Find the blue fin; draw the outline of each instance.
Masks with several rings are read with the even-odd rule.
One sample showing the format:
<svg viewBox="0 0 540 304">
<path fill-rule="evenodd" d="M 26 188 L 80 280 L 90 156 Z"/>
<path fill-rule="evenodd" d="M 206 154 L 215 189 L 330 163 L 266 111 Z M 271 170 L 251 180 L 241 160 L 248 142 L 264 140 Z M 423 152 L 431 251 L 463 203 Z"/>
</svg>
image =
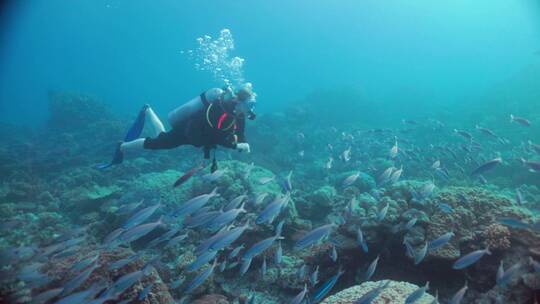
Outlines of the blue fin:
<svg viewBox="0 0 540 304">
<path fill-rule="evenodd" d="M 149 106 L 148 105 L 144 105 L 142 109 L 140 111 L 136 119 L 128 131 L 124 139 L 124 142 L 127 142 L 132 141 L 140 137 L 141 134 L 144 126 L 145 121 L 146 111 Z"/>
<path fill-rule="evenodd" d="M 128 131 L 124 138 L 124 142 L 132 141 L 140 137 L 141 134 L 144 127 L 146 112 L 148 105 L 144 105 L 140 111 L 136 119 L 131 126 Z M 123 154 L 120 148 L 121 143 L 119 143 L 116 149 L 112 159 L 110 163 L 103 163 L 94 167 L 97 169 L 102 170 L 110 167 L 114 165 L 121 164 L 123 160 Z"/>
<path fill-rule="evenodd" d="M 96 165 L 95 168 L 101 170 L 108 168 L 114 165 L 121 164 L 123 160 L 123 153 L 120 149 L 121 143 L 122 142 L 118 143 L 118 144 L 112 159 L 110 163 L 104 163 Z"/>
</svg>

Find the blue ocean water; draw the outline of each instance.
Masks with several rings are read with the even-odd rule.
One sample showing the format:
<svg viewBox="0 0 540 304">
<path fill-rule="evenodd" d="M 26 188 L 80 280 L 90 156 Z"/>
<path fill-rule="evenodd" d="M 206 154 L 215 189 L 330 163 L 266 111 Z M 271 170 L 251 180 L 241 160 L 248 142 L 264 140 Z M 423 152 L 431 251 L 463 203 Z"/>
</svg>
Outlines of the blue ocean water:
<svg viewBox="0 0 540 304">
<path fill-rule="evenodd" d="M 25 124 L 41 123 L 46 119 L 47 90 L 60 90 L 89 92 L 101 98 L 119 112 L 132 113 L 143 103 L 151 103 L 161 112 L 166 112 L 209 87 L 223 85 L 207 73 L 195 71 L 192 64 L 180 51 L 194 48 L 196 38 L 205 35 L 217 36 L 222 28 L 230 28 L 235 40 L 235 56 L 244 57 L 246 78 L 254 84 L 259 96 L 259 108 L 263 111 L 271 111 L 292 103 L 319 89 L 352 88 L 371 100 L 380 100 L 385 107 L 409 109 L 423 107 L 448 108 L 473 103 L 492 89 L 507 81 L 531 64 L 538 64 L 540 44 L 539 4 L 533 0 L 510 1 L 441 1 L 437 2 L 417 0 L 406 3 L 399 1 L 180 1 L 51 1 L 37 0 L 29 2 L 11 1 L 3 3 L 0 58 L 0 95 L 2 120 Z"/>
</svg>

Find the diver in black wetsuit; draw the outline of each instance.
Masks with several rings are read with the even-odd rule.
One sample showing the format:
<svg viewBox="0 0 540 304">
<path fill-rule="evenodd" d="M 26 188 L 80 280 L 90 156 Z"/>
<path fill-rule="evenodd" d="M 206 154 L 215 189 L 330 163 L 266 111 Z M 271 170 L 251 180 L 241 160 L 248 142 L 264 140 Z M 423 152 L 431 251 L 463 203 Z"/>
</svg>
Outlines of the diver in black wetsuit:
<svg viewBox="0 0 540 304">
<path fill-rule="evenodd" d="M 124 152 L 145 149 L 155 150 L 175 148 L 184 145 L 190 145 L 203 148 L 205 159 L 209 158 L 210 150 L 222 146 L 240 151 L 250 152 L 250 147 L 246 140 L 244 132 L 245 128 L 245 119 L 254 119 L 255 115 L 253 111 L 256 95 L 253 91 L 251 83 L 247 83 L 235 93 L 228 87 L 223 89 L 215 88 L 206 91 L 195 98 L 169 113 L 168 120 L 173 129 L 165 131 L 163 124 L 151 108 L 147 105 L 143 106 L 136 120 L 123 141 L 118 146 L 112 161 L 108 164 L 99 165 L 98 168 L 103 169 L 122 162 Z M 156 137 L 139 138 L 143 128 L 146 116 L 148 116 L 156 134 Z"/>
</svg>

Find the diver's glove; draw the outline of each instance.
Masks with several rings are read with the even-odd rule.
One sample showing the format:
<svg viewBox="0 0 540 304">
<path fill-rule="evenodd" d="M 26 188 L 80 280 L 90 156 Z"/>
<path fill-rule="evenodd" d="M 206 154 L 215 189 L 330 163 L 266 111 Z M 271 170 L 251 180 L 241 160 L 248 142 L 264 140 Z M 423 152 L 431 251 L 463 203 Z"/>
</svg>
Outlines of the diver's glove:
<svg viewBox="0 0 540 304">
<path fill-rule="evenodd" d="M 237 143 L 236 146 L 236 148 L 239 152 L 243 152 L 250 153 L 250 145 L 247 143 Z"/>
</svg>

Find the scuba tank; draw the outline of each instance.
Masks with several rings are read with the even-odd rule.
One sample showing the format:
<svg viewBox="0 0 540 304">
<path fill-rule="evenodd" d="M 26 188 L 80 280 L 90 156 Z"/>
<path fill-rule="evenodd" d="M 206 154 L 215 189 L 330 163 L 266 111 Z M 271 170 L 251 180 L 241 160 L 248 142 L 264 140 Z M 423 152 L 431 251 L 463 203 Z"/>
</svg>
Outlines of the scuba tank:
<svg viewBox="0 0 540 304">
<path fill-rule="evenodd" d="M 168 121 L 172 128 L 176 128 L 181 127 L 182 122 L 186 121 L 190 117 L 195 113 L 201 110 L 205 107 L 205 103 L 201 98 L 203 95 L 208 103 L 212 103 L 221 99 L 224 94 L 224 90 L 217 88 L 207 90 L 200 95 L 194 98 L 173 110 L 168 114 Z"/>
<path fill-rule="evenodd" d="M 168 121 L 172 128 L 178 128 L 182 122 L 183 122 L 189 117 L 193 114 L 202 109 L 204 105 L 199 95 L 189 101 L 180 106 L 168 113 Z"/>
</svg>

